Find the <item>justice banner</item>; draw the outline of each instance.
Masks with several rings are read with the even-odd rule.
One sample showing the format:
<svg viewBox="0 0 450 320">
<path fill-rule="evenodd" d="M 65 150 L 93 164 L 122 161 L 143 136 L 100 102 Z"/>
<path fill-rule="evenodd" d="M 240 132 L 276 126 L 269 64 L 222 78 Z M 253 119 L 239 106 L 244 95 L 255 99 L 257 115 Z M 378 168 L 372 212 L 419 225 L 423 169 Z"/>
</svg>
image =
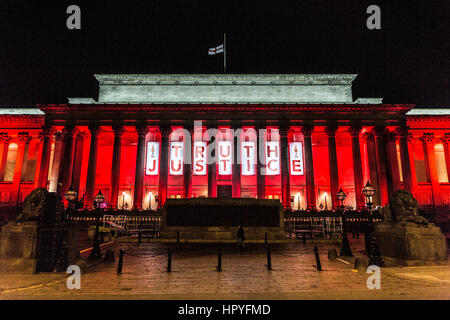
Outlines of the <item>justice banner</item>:
<svg viewBox="0 0 450 320">
<path fill-rule="evenodd" d="M 304 174 L 303 165 L 303 149 L 302 142 L 292 142 L 289 144 L 290 158 L 290 174 L 293 175 L 302 175 Z"/>
<path fill-rule="evenodd" d="M 222 175 L 231 175 L 232 173 L 232 145 L 231 141 L 219 141 L 218 144 L 219 154 L 218 158 L 219 164 L 219 174 Z"/>
<path fill-rule="evenodd" d="M 266 175 L 279 175 L 280 173 L 280 155 L 279 142 L 277 141 L 269 141 L 271 142 L 266 142 L 265 154 L 266 158 Z"/>
<path fill-rule="evenodd" d="M 193 163 L 193 174 L 196 175 L 206 175 L 207 173 L 207 143 L 202 141 L 196 141 L 194 142 Z"/>
<path fill-rule="evenodd" d="M 169 173 L 172 175 L 182 175 L 183 173 L 183 148 L 184 142 L 170 142 L 170 158 Z"/>
<path fill-rule="evenodd" d="M 146 175 L 158 175 L 159 171 L 159 142 L 148 142 L 147 145 L 147 150 L 146 171 Z"/>
<path fill-rule="evenodd" d="M 255 142 L 242 142 L 241 145 L 241 174 L 244 176 L 248 176 L 255 175 L 256 155 L 256 147 Z"/>
</svg>

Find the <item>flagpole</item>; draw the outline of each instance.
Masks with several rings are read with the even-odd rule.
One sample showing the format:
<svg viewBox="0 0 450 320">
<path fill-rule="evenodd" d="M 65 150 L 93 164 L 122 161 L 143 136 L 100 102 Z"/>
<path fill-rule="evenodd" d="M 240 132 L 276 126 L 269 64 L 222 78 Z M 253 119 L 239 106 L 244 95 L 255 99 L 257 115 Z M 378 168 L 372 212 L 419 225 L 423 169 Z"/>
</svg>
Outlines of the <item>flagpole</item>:
<svg viewBox="0 0 450 320">
<path fill-rule="evenodd" d="M 226 73 L 226 33 L 224 33 L 224 73 Z"/>
</svg>

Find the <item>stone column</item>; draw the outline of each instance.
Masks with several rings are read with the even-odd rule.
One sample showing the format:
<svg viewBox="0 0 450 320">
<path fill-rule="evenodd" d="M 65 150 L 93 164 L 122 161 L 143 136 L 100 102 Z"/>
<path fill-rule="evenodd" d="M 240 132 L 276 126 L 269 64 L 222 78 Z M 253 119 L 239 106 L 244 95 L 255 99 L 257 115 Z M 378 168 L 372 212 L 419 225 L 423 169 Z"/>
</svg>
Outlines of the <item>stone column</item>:
<svg viewBox="0 0 450 320">
<path fill-rule="evenodd" d="M 361 131 L 361 126 L 352 126 L 349 131 L 351 136 L 352 144 L 353 165 L 354 181 L 355 190 L 356 204 L 358 208 L 365 208 L 365 199 L 362 191 L 364 184 L 363 179 L 362 164 L 360 148 L 360 139 L 359 139 Z"/>
<path fill-rule="evenodd" d="M 281 174 L 282 204 L 285 209 L 290 208 L 291 205 L 290 200 L 291 196 L 290 187 L 289 162 L 289 154 L 288 137 L 289 127 L 285 125 L 281 125 L 279 128 L 280 143 L 281 167 Z"/>
<path fill-rule="evenodd" d="M 64 198 L 64 193 L 70 188 L 73 170 L 74 155 L 75 145 L 75 141 L 76 127 L 72 124 L 68 124 L 63 130 L 63 151 L 59 169 L 57 193 L 62 198 Z"/>
<path fill-rule="evenodd" d="M 79 133 L 78 133 L 75 139 L 74 165 L 73 168 L 72 180 L 71 184 L 74 190 L 78 192 L 78 196 L 81 197 L 80 190 L 81 174 L 83 158 L 83 153 L 84 149 L 85 141 L 88 135 L 86 132 L 81 132 Z"/>
<path fill-rule="evenodd" d="M 389 203 L 389 199 L 387 177 L 387 165 L 385 147 L 385 142 L 384 138 L 386 131 L 385 126 L 377 126 L 374 131 L 375 135 L 376 158 L 377 160 L 377 172 L 379 185 L 380 203 L 381 206 L 385 206 Z"/>
<path fill-rule="evenodd" d="M 447 172 L 448 180 L 450 183 L 450 149 L 448 143 L 450 140 L 450 133 L 447 133 L 441 138 L 444 148 L 445 159 Z"/>
<path fill-rule="evenodd" d="M 25 151 L 31 139 L 28 132 L 19 132 L 18 139 L 18 147 L 16 159 L 15 163 L 14 172 L 11 190 L 11 204 L 15 205 L 19 205 L 20 190 L 20 186 L 23 164 L 24 166 Z"/>
<path fill-rule="evenodd" d="M 111 172 L 111 181 L 110 204 L 111 207 L 117 209 L 118 196 L 120 179 L 121 150 L 122 144 L 122 137 L 124 130 L 123 126 L 121 124 L 117 124 L 112 126 L 114 133 L 114 137 L 113 154 Z"/>
<path fill-rule="evenodd" d="M 257 142 L 256 140 L 257 148 L 257 164 L 256 168 L 257 180 L 257 199 L 265 199 L 266 195 L 265 190 L 265 146 L 264 135 L 266 131 L 265 125 L 259 125 L 255 127 L 257 138 Z"/>
<path fill-rule="evenodd" d="M 337 127 L 333 125 L 326 127 L 326 130 L 328 137 L 329 166 L 330 176 L 330 186 L 331 192 L 332 206 L 335 210 L 340 207 L 340 203 L 337 198 L 337 194 L 339 191 L 340 186 L 339 185 L 339 177 L 337 157 L 336 144 L 335 134 L 337 130 Z"/>
<path fill-rule="evenodd" d="M 408 146 L 408 127 L 404 126 L 399 126 L 397 129 L 397 133 L 399 137 L 399 142 L 401 161 L 402 172 L 403 184 L 403 188 L 409 192 L 414 193 L 412 177 L 412 172 L 410 164 L 410 158 Z"/>
<path fill-rule="evenodd" d="M 54 153 L 50 175 L 49 188 L 49 192 L 57 192 L 58 188 L 59 175 L 61 163 L 61 159 L 63 155 L 63 136 L 61 131 L 56 131 L 54 135 L 55 145 Z"/>
<path fill-rule="evenodd" d="M 149 130 L 147 126 L 143 125 L 137 125 L 136 128 L 138 135 L 138 139 L 136 159 L 135 182 L 134 194 L 133 207 L 135 209 L 142 209 L 143 189 L 143 185 L 145 170 L 144 164 L 145 158 L 145 146 L 146 136 Z"/>
<path fill-rule="evenodd" d="M 186 130 L 185 134 L 189 133 L 189 137 L 184 136 L 184 147 L 183 158 L 184 156 L 183 165 L 183 187 L 184 198 L 192 198 L 192 158 L 193 160 L 192 154 L 194 139 L 194 128 L 191 126 L 185 126 L 184 130 Z"/>
<path fill-rule="evenodd" d="M 218 147 L 216 143 L 216 136 L 217 130 L 215 126 L 209 125 L 207 128 L 211 136 L 207 138 L 209 138 L 208 155 L 209 156 L 208 163 L 208 197 L 217 197 L 217 190 L 216 171 L 217 167 L 216 162 L 216 155 L 215 151 Z M 214 146 L 214 151 L 210 149 Z"/>
<path fill-rule="evenodd" d="M 366 141 L 367 155 L 368 159 L 369 171 L 369 180 L 371 184 L 375 190 L 375 194 L 373 197 L 373 202 L 375 206 L 380 204 L 380 198 L 378 178 L 377 167 L 377 163 L 375 147 L 375 142 L 373 134 L 369 132 L 367 132 L 362 135 Z"/>
<path fill-rule="evenodd" d="M 240 155 L 241 151 L 240 149 L 241 143 L 241 139 L 240 135 L 236 137 L 233 133 L 233 153 L 232 176 L 232 196 L 235 198 L 241 198 L 241 166 L 240 161 L 241 163 Z M 232 127 L 236 131 L 240 132 L 240 127 L 236 125 Z"/>
<path fill-rule="evenodd" d="M 313 162 L 312 141 L 312 133 L 314 128 L 311 126 L 302 126 L 302 132 L 304 136 L 305 152 L 306 176 L 306 193 L 307 205 L 308 209 L 316 209 L 316 200 L 315 191 L 314 172 Z"/>
<path fill-rule="evenodd" d="M 433 203 L 434 207 L 440 206 L 442 203 L 441 199 L 440 186 L 438 177 L 435 152 L 434 147 L 434 133 L 424 133 L 421 139 L 423 143 L 424 147 L 426 163 L 432 188 L 433 199 Z"/>
<path fill-rule="evenodd" d="M 9 144 L 12 138 L 8 136 L 7 133 L 1 133 L 0 136 L 0 142 L 2 145 L 2 154 L 0 160 L 0 181 L 4 181 L 5 170 L 6 168 L 7 159 L 9 148 Z"/>
<path fill-rule="evenodd" d="M 386 134 L 386 141 L 387 161 L 389 170 L 389 179 L 390 177 L 389 186 L 389 197 L 393 196 L 393 193 L 401 189 L 400 176 L 398 161 L 396 144 L 396 140 L 397 136 L 395 132 L 390 132 Z"/>
<path fill-rule="evenodd" d="M 51 151 L 52 143 L 52 138 L 54 133 L 54 129 L 51 125 L 46 125 L 42 128 L 43 140 L 43 144 L 42 153 L 39 172 L 39 176 L 38 187 L 47 189 L 49 171 Z"/>
<path fill-rule="evenodd" d="M 161 138 L 160 169 L 159 179 L 158 196 L 158 206 L 161 207 L 163 206 L 167 198 L 168 171 L 168 163 L 169 141 L 169 137 L 172 129 L 168 126 L 161 126 L 159 127 L 161 134 Z"/>
<path fill-rule="evenodd" d="M 91 137 L 90 141 L 89 158 L 88 163 L 87 180 L 86 178 L 85 206 L 90 206 L 93 204 L 95 189 L 95 183 L 97 162 L 98 148 L 98 142 L 99 128 L 98 124 L 91 124 L 89 127 Z"/>
</svg>

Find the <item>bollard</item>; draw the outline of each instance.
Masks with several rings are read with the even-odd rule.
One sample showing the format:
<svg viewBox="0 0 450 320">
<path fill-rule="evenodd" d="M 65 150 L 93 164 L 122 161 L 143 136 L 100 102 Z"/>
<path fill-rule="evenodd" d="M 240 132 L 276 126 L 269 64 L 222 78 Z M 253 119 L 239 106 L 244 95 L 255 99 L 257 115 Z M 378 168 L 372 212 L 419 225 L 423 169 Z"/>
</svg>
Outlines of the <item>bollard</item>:
<svg viewBox="0 0 450 320">
<path fill-rule="evenodd" d="M 119 252 L 119 260 L 118 265 L 117 274 L 122 274 L 123 258 L 124 254 L 124 250 L 122 247 Z"/>
<path fill-rule="evenodd" d="M 265 245 L 267 245 L 268 240 L 268 236 L 266 231 L 265 233 Z"/>
<path fill-rule="evenodd" d="M 271 256 L 270 247 L 268 244 L 266 248 L 267 250 L 267 270 L 272 270 L 271 265 Z"/>
<path fill-rule="evenodd" d="M 218 251 L 218 264 L 216 268 L 217 272 L 221 272 L 222 270 L 222 257 L 221 248 L 219 248 Z"/>
<path fill-rule="evenodd" d="M 177 231 L 176 240 L 177 246 L 179 244 L 180 240 L 180 235 L 179 231 Z"/>
<path fill-rule="evenodd" d="M 316 262 L 316 267 L 318 271 L 322 271 L 321 266 L 321 264 L 318 250 L 317 246 L 314 247 L 314 251 Z"/>
<path fill-rule="evenodd" d="M 305 233 L 302 234 L 303 240 L 303 244 L 306 245 L 306 237 Z"/>
<path fill-rule="evenodd" d="M 138 242 L 140 245 L 141 241 L 141 230 L 139 230 L 138 235 Z"/>
<path fill-rule="evenodd" d="M 167 272 L 171 272 L 172 258 L 172 251 L 169 247 L 168 250 L 168 257 Z"/>
</svg>

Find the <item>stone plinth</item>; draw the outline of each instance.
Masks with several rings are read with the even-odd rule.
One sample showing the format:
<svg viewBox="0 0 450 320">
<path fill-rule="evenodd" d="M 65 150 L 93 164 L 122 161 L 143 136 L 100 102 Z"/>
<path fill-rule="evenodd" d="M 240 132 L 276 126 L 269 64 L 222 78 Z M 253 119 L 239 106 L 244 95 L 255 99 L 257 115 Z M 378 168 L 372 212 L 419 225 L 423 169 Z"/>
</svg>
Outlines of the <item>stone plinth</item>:
<svg viewBox="0 0 450 320">
<path fill-rule="evenodd" d="M 10 222 L 3 227 L 0 233 L 0 273 L 21 273 L 52 272 L 57 264 L 63 259 L 69 263 L 75 263 L 78 258 L 78 233 L 76 225 L 63 222 L 57 223 L 50 225 L 40 225 L 36 222 L 30 222 L 20 223 Z"/>
<path fill-rule="evenodd" d="M 280 240 L 285 238 L 284 227 L 283 212 L 279 200 L 241 198 L 229 199 L 205 198 L 195 198 L 191 199 L 168 199 L 163 210 L 164 219 L 164 224 L 163 229 L 160 234 L 162 238 L 171 239 L 175 239 L 178 231 L 181 240 L 236 240 L 238 226 L 243 225 L 245 232 L 246 240 L 264 240 L 266 232 L 269 240 Z"/>
<path fill-rule="evenodd" d="M 431 224 L 427 226 L 410 223 L 382 223 L 375 226 L 375 235 L 380 248 L 380 251 L 386 266 L 393 266 L 397 265 L 406 266 L 437 265 L 447 264 L 446 257 L 447 256 L 445 239 L 439 227 Z"/>
<path fill-rule="evenodd" d="M 10 222 L 3 227 L 0 233 L 0 273 L 32 273 L 36 272 L 37 260 L 38 226 L 38 222 L 28 222 L 21 224 L 17 224 L 14 222 Z"/>
</svg>

